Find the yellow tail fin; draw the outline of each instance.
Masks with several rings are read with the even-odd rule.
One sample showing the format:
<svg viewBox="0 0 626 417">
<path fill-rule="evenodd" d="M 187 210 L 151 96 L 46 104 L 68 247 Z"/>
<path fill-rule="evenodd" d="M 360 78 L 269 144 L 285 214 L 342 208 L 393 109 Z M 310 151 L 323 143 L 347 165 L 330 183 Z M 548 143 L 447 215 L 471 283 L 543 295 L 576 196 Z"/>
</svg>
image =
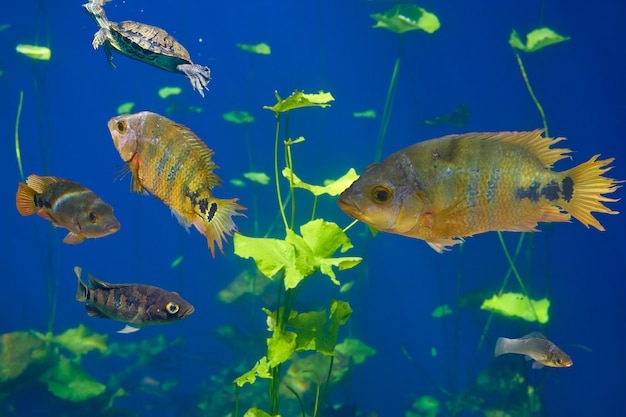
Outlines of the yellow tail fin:
<svg viewBox="0 0 626 417">
<path fill-rule="evenodd" d="M 563 196 L 561 204 L 565 210 L 587 227 L 592 226 L 601 231 L 606 230 L 591 213 L 594 212 L 612 214 L 618 214 L 619 212 L 611 210 L 605 206 L 602 202 L 616 202 L 620 199 L 609 198 L 602 195 L 612 193 L 621 187 L 617 184 L 624 182 L 602 176 L 613 167 L 608 166 L 615 158 L 596 160 L 601 155 L 595 155 L 588 161 L 562 173 Z"/>
</svg>

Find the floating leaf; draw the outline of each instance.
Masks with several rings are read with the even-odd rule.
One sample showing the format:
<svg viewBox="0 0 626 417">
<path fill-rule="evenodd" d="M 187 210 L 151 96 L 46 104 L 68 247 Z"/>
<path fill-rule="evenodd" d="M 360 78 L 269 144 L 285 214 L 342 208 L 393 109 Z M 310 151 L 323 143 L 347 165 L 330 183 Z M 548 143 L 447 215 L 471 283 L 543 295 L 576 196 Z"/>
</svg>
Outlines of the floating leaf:
<svg viewBox="0 0 626 417">
<path fill-rule="evenodd" d="M 183 255 L 179 256 L 170 264 L 171 268 L 174 268 L 178 266 L 182 263 L 183 259 Z"/>
<path fill-rule="evenodd" d="M 494 294 L 492 298 L 484 300 L 480 308 L 484 310 L 495 312 L 504 316 L 521 318 L 527 321 L 533 322 L 546 323 L 549 319 L 548 311 L 550 303 L 547 298 L 539 300 L 529 300 L 523 294 L 515 293 L 505 293 L 500 296 Z"/>
<path fill-rule="evenodd" d="M 57 397 L 75 402 L 79 402 L 84 401 L 102 394 L 105 390 L 106 386 L 95 380 L 80 367 L 61 355 L 59 362 L 47 379 L 48 390 L 53 393 Z"/>
<path fill-rule="evenodd" d="M 107 353 L 107 340 L 108 336 L 95 333 L 82 323 L 76 328 L 69 329 L 60 335 L 53 337 L 51 341 L 72 352 L 78 356 L 87 353 L 92 350 L 97 350 L 101 353 Z"/>
<path fill-rule="evenodd" d="M 167 87 L 163 87 L 158 90 L 158 95 L 163 99 L 165 99 L 170 96 L 175 95 L 179 95 L 182 91 L 183 90 L 179 87 L 175 86 L 165 86 Z"/>
<path fill-rule="evenodd" d="M 440 23 L 437 16 L 414 4 L 399 4 L 390 9 L 383 14 L 377 13 L 370 16 L 378 21 L 373 28 L 384 28 L 397 33 L 403 33 L 414 30 L 421 29 L 428 33 L 432 33 L 439 29 Z"/>
<path fill-rule="evenodd" d="M 539 50 L 547 46 L 565 41 L 570 40 L 570 37 L 561 36 L 552 30 L 546 27 L 543 27 L 532 31 L 526 35 L 526 45 L 523 44 L 517 32 L 513 30 L 510 36 L 509 43 L 512 47 L 522 50 L 529 53 Z"/>
<path fill-rule="evenodd" d="M 40 60 L 49 60 L 51 56 L 51 52 L 49 48 L 40 46 L 24 44 L 17 44 L 16 51 L 33 59 Z"/>
<path fill-rule="evenodd" d="M 131 113 L 131 112 L 134 107 L 136 103 L 134 102 L 125 102 L 117 107 L 117 114 L 127 114 Z"/>
<path fill-rule="evenodd" d="M 339 292 L 343 294 L 348 292 L 351 290 L 355 283 L 355 281 L 351 281 L 347 283 L 342 285 L 340 288 Z"/>
<path fill-rule="evenodd" d="M 377 351 L 363 342 L 358 339 L 354 338 L 346 338 L 342 343 L 338 344 L 335 348 L 337 352 L 345 356 L 350 358 L 354 364 L 360 364 L 364 362 L 368 357 L 375 355 Z"/>
<path fill-rule="evenodd" d="M 452 314 L 453 312 L 446 303 L 444 305 L 437 307 L 431 314 L 432 317 L 437 318 L 443 317 L 443 316 Z"/>
<path fill-rule="evenodd" d="M 374 109 L 370 109 L 360 112 L 353 112 L 353 117 L 358 118 L 367 118 L 374 119 L 378 116 L 377 115 Z"/>
<path fill-rule="evenodd" d="M 243 180 L 239 179 L 230 179 L 229 182 L 233 185 L 237 187 L 245 187 L 246 183 Z"/>
<path fill-rule="evenodd" d="M 312 106 L 316 106 L 324 108 L 330 106 L 329 101 L 335 101 L 331 93 L 321 91 L 316 94 L 305 94 L 304 92 L 295 90 L 289 97 L 284 100 L 282 100 L 277 91 L 274 92 L 278 102 L 273 106 L 263 106 L 264 109 L 272 110 L 277 113 L 285 112 L 296 108 Z"/>
<path fill-rule="evenodd" d="M 238 124 L 242 124 L 251 123 L 255 121 L 254 117 L 245 111 L 231 111 L 222 115 L 226 121 Z"/>
<path fill-rule="evenodd" d="M 269 184 L 270 180 L 270 178 L 266 173 L 262 172 L 248 172 L 243 174 L 244 177 L 252 181 L 265 185 Z"/>
<path fill-rule="evenodd" d="M 298 177 L 288 168 L 283 168 L 282 175 L 291 182 L 295 188 L 303 188 L 318 196 L 325 194 L 332 196 L 336 196 L 340 194 L 354 182 L 359 177 L 354 169 L 350 168 L 346 174 L 336 180 L 324 180 L 324 186 L 311 185 L 304 182 Z"/>
<path fill-rule="evenodd" d="M 237 43 L 236 46 L 242 50 L 253 53 L 257 54 L 266 55 L 270 55 L 271 53 L 271 49 L 269 45 L 265 43 L 261 43 L 253 45 L 251 44 L 247 44 Z"/>
<path fill-rule="evenodd" d="M 266 356 L 263 356 L 255 365 L 252 369 L 234 380 L 234 384 L 235 382 L 240 388 L 246 383 L 253 384 L 256 380 L 257 377 L 262 378 L 266 378 L 271 379 L 271 375 L 269 371 L 269 363 Z"/>
</svg>

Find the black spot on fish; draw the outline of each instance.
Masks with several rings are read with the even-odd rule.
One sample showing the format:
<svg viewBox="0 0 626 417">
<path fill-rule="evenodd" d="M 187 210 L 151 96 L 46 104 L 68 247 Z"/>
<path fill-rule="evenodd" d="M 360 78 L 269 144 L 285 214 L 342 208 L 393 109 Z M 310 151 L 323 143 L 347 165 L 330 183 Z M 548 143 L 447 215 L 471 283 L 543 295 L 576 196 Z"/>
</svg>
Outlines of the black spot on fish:
<svg viewBox="0 0 626 417">
<path fill-rule="evenodd" d="M 214 202 L 212 203 L 207 216 L 207 221 L 211 222 L 217 210 L 217 203 Z"/>
<path fill-rule="evenodd" d="M 555 181 L 553 180 L 541 189 L 541 193 L 547 200 L 551 201 L 558 200 L 560 197 L 560 191 L 559 184 Z"/>
<path fill-rule="evenodd" d="M 208 208 L 208 203 L 207 199 L 202 199 L 198 201 L 198 205 L 200 209 L 200 211 L 203 215 L 207 212 Z"/>
<path fill-rule="evenodd" d="M 51 205 L 52 206 L 50 202 L 44 199 L 40 196 L 35 195 L 34 198 L 34 202 L 37 207 L 40 207 L 51 208 Z"/>
<path fill-rule="evenodd" d="M 566 176 L 562 181 L 562 186 L 563 200 L 566 202 L 570 202 L 571 199 L 573 194 L 573 187 L 574 183 L 570 176 Z"/>
<path fill-rule="evenodd" d="M 520 200 L 526 198 L 533 202 L 537 202 L 540 196 L 539 189 L 539 185 L 537 182 L 533 182 L 528 188 L 519 188 L 514 191 L 515 197 Z"/>
</svg>

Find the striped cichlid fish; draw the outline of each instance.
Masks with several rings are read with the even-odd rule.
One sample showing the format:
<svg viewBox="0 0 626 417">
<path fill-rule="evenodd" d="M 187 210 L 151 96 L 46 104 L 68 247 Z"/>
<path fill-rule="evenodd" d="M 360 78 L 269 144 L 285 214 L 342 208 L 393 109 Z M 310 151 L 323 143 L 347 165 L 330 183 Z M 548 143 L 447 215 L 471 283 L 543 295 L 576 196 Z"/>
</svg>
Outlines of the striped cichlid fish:
<svg viewBox="0 0 626 417">
<path fill-rule="evenodd" d="M 542 334 L 538 332 L 533 332 L 518 339 L 512 339 L 501 337 L 497 338 L 494 355 L 495 357 L 508 353 L 521 354 L 526 356 L 528 360 L 534 359 L 532 367 L 537 370 L 544 366 L 555 367 L 571 367 L 573 363 L 570 357 Z"/>
<path fill-rule="evenodd" d="M 34 174 L 27 177 L 26 184 L 19 182 L 16 197 L 16 206 L 19 213 L 24 217 L 35 213 L 52 222 L 54 226 L 68 229 L 70 231 L 62 241 L 69 244 L 79 244 L 87 238 L 96 238 L 106 236 L 117 232 L 120 228 L 120 223 L 113 214 L 113 208 L 90 190 L 76 182 L 51 176 L 39 176 Z"/>
<path fill-rule="evenodd" d="M 88 285 L 81 280 L 82 269 L 77 266 L 73 269 L 78 279 L 78 286 L 76 297 L 77 301 L 86 302 L 85 307 L 89 316 L 112 319 L 128 323 L 119 333 L 131 333 L 149 325 L 166 324 L 183 319 L 194 312 L 194 307 L 175 292 L 170 292 L 154 286 L 138 284 L 112 284 L 101 281 L 88 274 Z"/>
<path fill-rule="evenodd" d="M 615 202 L 619 200 L 603 196 L 615 191 L 621 182 L 604 176 L 614 158 L 598 160 L 599 155 L 593 156 L 590 160 L 567 171 L 559 172 L 551 170 L 554 163 L 568 157 L 569 149 L 550 147 L 565 138 L 543 138 L 541 129 L 530 132 L 471 133 L 447 136 L 418 143 L 392 154 L 380 163 L 370 166 L 338 199 L 342 210 L 352 217 L 381 230 L 424 240 L 438 252 L 463 241 L 463 237 L 490 231 L 535 231 L 538 222 L 569 222 L 571 215 L 588 227 L 605 230 L 591 212 L 619 214 L 604 206 L 602 202 Z"/>
<path fill-rule="evenodd" d="M 231 216 L 243 215 L 235 210 L 246 210 L 243 206 L 236 203 L 238 199 L 218 199 L 213 196 L 212 189 L 220 183 L 220 178 L 213 171 L 219 167 L 212 161 L 213 152 L 189 129 L 167 118 L 151 112 L 141 112 L 135 114 L 116 116 L 107 123 L 115 146 L 133 176 L 131 189 L 136 192 L 148 191 L 159 199 L 171 209 L 183 226 L 187 228 L 192 225 L 207 238 L 208 246 L 215 257 L 215 242 L 223 255 L 223 239 L 238 230 Z"/>
</svg>

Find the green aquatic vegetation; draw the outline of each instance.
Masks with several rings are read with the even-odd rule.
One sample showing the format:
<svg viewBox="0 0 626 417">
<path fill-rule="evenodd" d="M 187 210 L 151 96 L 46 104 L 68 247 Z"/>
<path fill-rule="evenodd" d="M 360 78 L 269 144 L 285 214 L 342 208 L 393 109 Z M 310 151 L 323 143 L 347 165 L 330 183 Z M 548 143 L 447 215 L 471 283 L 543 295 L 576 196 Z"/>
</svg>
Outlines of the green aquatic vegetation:
<svg viewBox="0 0 626 417">
<path fill-rule="evenodd" d="M 327 194 L 331 196 L 337 196 L 343 192 L 347 188 L 359 177 L 354 168 L 350 168 L 346 174 L 335 180 L 325 180 L 323 186 L 309 184 L 304 182 L 292 172 L 291 168 L 284 168 L 282 174 L 291 184 L 295 188 L 301 188 L 309 191 L 317 197 L 324 194 Z"/>
<path fill-rule="evenodd" d="M 369 109 L 364 111 L 358 112 L 353 112 L 353 117 L 356 118 L 362 118 L 375 119 L 377 116 L 376 111 L 372 109 Z"/>
<path fill-rule="evenodd" d="M 93 378 L 77 365 L 61 355 L 57 364 L 46 377 L 46 381 L 49 391 L 60 398 L 75 402 L 85 401 L 101 394 L 105 391 L 106 386 Z"/>
<path fill-rule="evenodd" d="M 0 387 L 4 384 L 17 378 L 31 365 L 47 361 L 48 349 L 44 338 L 41 334 L 34 331 L 19 331 L 10 333 L 3 334 L 0 339 Z"/>
<path fill-rule="evenodd" d="M 262 172 L 248 172 L 243 174 L 244 178 L 262 185 L 266 185 L 270 183 L 270 178 L 266 173 Z"/>
<path fill-rule="evenodd" d="M 232 281 L 223 289 L 218 292 L 218 299 L 223 302 L 229 304 L 236 301 L 246 294 L 261 295 L 270 282 L 266 277 L 256 269 L 246 269 L 239 273 L 236 278 Z"/>
<path fill-rule="evenodd" d="M 454 314 L 453 313 L 453 312 L 447 304 L 437 307 L 430 315 L 434 318 L 440 318 L 446 315 Z"/>
<path fill-rule="evenodd" d="M 277 102 L 276 104 L 272 106 L 263 106 L 264 109 L 271 110 L 277 113 L 277 114 L 287 112 L 294 109 L 304 107 L 315 106 L 324 108 L 330 106 L 329 102 L 335 100 L 331 93 L 319 91 L 319 93 L 307 94 L 302 91 L 295 90 L 290 96 L 283 100 L 276 90 L 275 95 Z"/>
<path fill-rule="evenodd" d="M 175 268 L 179 266 L 182 262 L 183 261 L 183 257 L 184 256 L 180 255 L 172 262 L 170 266 L 171 268 Z"/>
<path fill-rule="evenodd" d="M 21 156 L 21 152 L 19 138 L 19 126 L 23 104 L 24 91 L 20 91 L 20 97 L 18 106 L 17 111 L 15 126 L 14 132 L 15 142 L 15 150 L 17 162 L 21 180 L 23 182 L 25 182 L 25 178 L 24 176 Z"/>
<path fill-rule="evenodd" d="M 255 118 L 246 111 L 231 111 L 222 115 L 223 119 L 229 122 L 239 124 L 253 123 Z"/>
<path fill-rule="evenodd" d="M 437 16 L 414 4 L 397 4 L 384 13 L 377 13 L 370 16 L 378 21 L 374 27 L 387 29 L 393 32 L 401 34 L 410 31 L 419 29 L 431 34 L 440 28 L 440 23 Z"/>
<path fill-rule="evenodd" d="M 168 97 L 175 95 L 179 95 L 182 91 L 182 88 L 181 88 L 177 86 L 166 86 L 164 87 L 163 87 L 158 90 L 158 94 L 160 98 L 165 99 Z"/>
<path fill-rule="evenodd" d="M 270 46 L 266 43 L 263 42 L 258 44 L 250 44 L 236 43 L 236 47 L 244 51 L 262 55 L 271 55 L 271 50 Z"/>
<path fill-rule="evenodd" d="M 396 33 L 399 35 L 399 48 L 387 94 L 376 145 L 374 161 L 376 164 L 380 161 L 382 153 L 382 148 L 393 108 L 398 82 L 398 76 L 403 53 L 404 39 L 404 33 L 410 31 L 420 29 L 428 33 L 432 34 L 441 26 L 437 16 L 414 4 L 401 4 L 393 7 L 381 15 L 380 13 L 370 15 L 377 21 L 375 28 L 384 28 Z"/>
<path fill-rule="evenodd" d="M 367 358 L 375 355 L 377 351 L 360 340 L 355 338 L 347 338 L 341 343 L 336 345 L 335 349 L 336 353 L 350 360 L 354 364 L 363 364 Z"/>
<path fill-rule="evenodd" d="M 549 322 L 549 315 L 548 310 L 551 302 L 546 298 L 535 300 L 529 299 L 524 294 L 516 293 L 505 293 L 503 294 L 494 294 L 490 299 L 485 299 L 480 308 L 489 311 L 508 317 L 519 318 L 532 322 L 538 322 L 542 324 Z"/>
<path fill-rule="evenodd" d="M 135 106 L 137 104 L 134 102 L 127 102 L 123 103 L 118 106 L 116 111 L 118 115 L 125 114 L 130 114 Z"/>
<path fill-rule="evenodd" d="M 48 61 L 51 57 L 51 51 L 48 47 L 42 46 L 33 45 L 25 44 L 19 44 L 15 47 L 17 52 L 26 56 L 32 59 Z"/>
<path fill-rule="evenodd" d="M 328 276 L 335 284 L 339 285 L 332 267 L 336 267 L 340 270 L 351 268 L 359 263 L 363 259 L 358 257 L 346 257 L 332 258 L 333 253 L 338 249 L 343 253 L 352 247 L 349 237 L 334 223 L 318 219 L 302 225 L 300 229 L 301 236 L 287 228 L 287 235 L 284 240 L 269 238 L 251 238 L 236 233 L 234 240 L 235 254 L 243 258 L 253 258 L 258 268 L 266 277 L 273 279 L 276 274 L 280 272 L 284 275 L 284 284 L 286 289 L 293 289 L 306 277 L 319 270 L 323 274 Z"/>
<path fill-rule="evenodd" d="M 47 339 L 65 349 L 75 354 L 78 358 L 82 355 L 94 350 L 96 350 L 103 354 L 107 353 L 108 348 L 107 343 L 108 335 L 104 335 L 95 333 L 84 324 L 80 324 L 77 328 L 72 328 L 57 336 L 53 336 L 49 332 Z"/>
<path fill-rule="evenodd" d="M 6 30 L 7 29 L 11 27 L 11 24 L 3 24 L 1 25 L 0 26 L 0 31 Z"/>
</svg>

